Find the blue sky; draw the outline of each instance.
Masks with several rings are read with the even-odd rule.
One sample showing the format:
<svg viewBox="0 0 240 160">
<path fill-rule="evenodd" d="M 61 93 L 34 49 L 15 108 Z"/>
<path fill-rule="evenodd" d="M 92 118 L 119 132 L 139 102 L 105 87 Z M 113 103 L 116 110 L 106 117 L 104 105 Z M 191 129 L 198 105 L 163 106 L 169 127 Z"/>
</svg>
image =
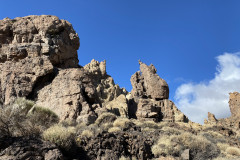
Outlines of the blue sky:
<svg viewBox="0 0 240 160">
<path fill-rule="evenodd" d="M 79 50 L 79 59 L 81 66 L 89 63 L 93 58 L 100 61 L 107 59 L 107 71 L 121 87 L 126 87 L 129 92 L 131 89 L 130 78 L 132 74 L 139 70 L 138 59 L 148 64 L 153 63 L 157 69 L 160 76 L 167 81 L 170 87 L 170 99 L 175 100 L 180 106 L 179 97 L 176 91 L 185 84 L 209 84 L 211 80 L 215 79 L 218 72 L 215 68 L 221 64 L 218 57 L 226 52 L 231 53 L 235 53 L 240 51 L 240 1 L 234 0 L 194 0 L 122 0 L 70 0 L 66 1 L 60 0 L 45 0 L 39 1 L 24 0 L 20 1 L 2 1 L 0 7 L 0 19 L 7 17 L 12 18 L 30 15 L 55 15 L 72 23 L 74 28 L 79 35 L 81 46 Z"/>
</svg>

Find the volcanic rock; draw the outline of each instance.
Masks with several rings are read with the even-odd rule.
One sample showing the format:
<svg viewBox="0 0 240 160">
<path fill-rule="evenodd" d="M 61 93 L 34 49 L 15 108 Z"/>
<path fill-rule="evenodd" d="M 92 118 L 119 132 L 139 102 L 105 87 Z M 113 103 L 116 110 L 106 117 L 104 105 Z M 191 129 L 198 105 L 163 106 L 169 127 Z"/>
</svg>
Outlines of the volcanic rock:
<svg viewBox="0 0 240 160">
<path fill-rule="evenodd" d="M 240 93 L 236 92 L 232 92 L 234 93 L 229 93 L 230 97 L 229 98 L 229 107 L 231 112 L 231 116 L 235 118 L 240 118 L 240 113 L 239 115 L 240 111 Z"/>
<path fill-rule="evenodd" d="M 44 79 L 49 79 L 54 73 L 54 67 L 66 68 L 73 67 L 78 67 L 77 48 L 78 50 L 80 44 L 78 36 L 73 29 L 70 23 L 55 16 L 41 15 L 43 16 L 29 16 L 20 18 L 20 17 L 13 19 L 6 18 L 0 21 L 0 97 L 0 104 L 4 104 L 6 105 L 12 102 L 17 97 L 29 97 L 34 87 Z"/>
<path fill-rule="evenodd" d="M 131 79 L 131 83 L 133 88 L 131 92 L 133 96 L 135 96 L 142 97 L 142 98 L 146 97 L 158 100 L 163 99 L 168 99 L 169 95 L 169 90 L 168 85 L 165 80 L 161 79 L 156 73 L 157 71 L 155 67 L 151 64 L 152 65 L 148 66 L 140 61 L 139 60 L 140 67 L 140 71 L 139 71 L 132 75 Z"/>
<path fill-rule="evenodd" d="M 148 66 L 140 61 L 139 60 L 140 69 L 141 70 L 132 75 L 131 79 L 132 87 L 133 88 L 131 92 L 127 97 L 129 101 L 129 113 L 130 117 L 139 119 L 144 120 L 152 120 L 157 122 L 161 121 L 176 122 L 188 122 L 187 118 L 182 112 L 178 110 L 174 103 L 168 99 L 169 95 L 169 90 L 168 85 L 165 80 L 164 80 L 157 75 L 156 69 L 152 64 Z"/>
<path fill-rule="evenodd" d="M 1 143 L 1 146 L 0 159 L 5 160 L 21 160 L 30 159 L 58 160 L 63 160 L 64 158 L 62 153 L 58 148 L 57 146 L 49 142 L 44 141 L 40 139 L 26 138 L 11 138 L 6 141 L 8 144 L 5 143 L 3 146 Z M 4 149 L 3 147 L 5 145 Z"/>
<path fill-rule="evenodd" d="M 240 93 L 236 92 L 232 92 L 234 93 L 229 93 L 229 107 L 231 112 L 231 116 L 227 118 L 217 119 L 216 119 L 214 115 L 210 113 L 208 113 L 208 120 L 205 120 L 205 124 L 208 124 L 220 126 L 229 127 L 233 128 L 238 129 L 240 128 L 240 119 L 239 121 L 240 116 L 239 111 L 240 113 Z"/>
</svg>

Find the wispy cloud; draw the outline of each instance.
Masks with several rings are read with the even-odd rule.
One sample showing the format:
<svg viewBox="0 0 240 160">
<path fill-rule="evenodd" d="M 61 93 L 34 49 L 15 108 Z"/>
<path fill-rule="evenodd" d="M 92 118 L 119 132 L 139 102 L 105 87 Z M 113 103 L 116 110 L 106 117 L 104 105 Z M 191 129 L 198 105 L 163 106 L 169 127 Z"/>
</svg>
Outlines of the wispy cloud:
<svg viewBox="0 0 240 160">
<path fill-rule="evenodd" d="M 177 88 L 174 99 L 175 99 L 176 104 L 180 109 L 184 113 L 188 116 L 190 120 L 195 121 L 193 122 L 203 123 L 205 117 L 207 119 L 207 111 L 215 114 L 217 118 L 224 118 L 230 116 L 230 111 L 228 105 L 229 92 L 240 91 L 240 53 L 226 53 L 217 57 L 216 58 L 218 62 L 218 66 L 216 68 L 215 78 L 207 82 L 206 81 L 198 83 L 187 83 L 183 84 Z"/>
</svg>

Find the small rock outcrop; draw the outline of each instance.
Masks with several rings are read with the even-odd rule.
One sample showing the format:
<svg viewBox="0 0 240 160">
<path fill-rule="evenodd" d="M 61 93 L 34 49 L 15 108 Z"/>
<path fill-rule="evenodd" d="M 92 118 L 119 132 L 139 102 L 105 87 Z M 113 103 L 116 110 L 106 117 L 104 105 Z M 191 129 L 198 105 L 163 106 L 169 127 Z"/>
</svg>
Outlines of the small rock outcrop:
<svg viewBox="0 0 240 160">
<path fill-rule="evenodd" d="M 229 93 L 230 97 L 229 98 L 229 106 L 231 113 L 231 117 L 234 118 L 240 118 L 240 93 L 236 92 L 232 92 L 234 93 Z"/>
<path fill-rule="evenodd" d="M 157 70 L 152 64 L 148 66 L 140 61 L 139 60 L 140 70 L 131 76 L 131 81 L 133 89 L 128 97 L 129 101 L 129 112 L 130 116 L 139 119 L 143 119 L 152 120 L 157 122 L 161 121 L 176 122 L 188 122 L 187 118 L 182 112 L 178 110 L 174 103 L 168 99 L 169 95 L 169 89 L 168 85 L 165 80 L 164 80 L 157 75 Z"/>
<path fill-rule="evenodd" d="M 214 114 L 208 113 L 208 120 L 206 120 L 205 119 L 204 124 L 206 124 L 221 126 L 229 127 L 233 128 L 238 129 L 240 128 L 240 119 L 239 121 L 240 115 L 240 93 L 236 92 L 232 92 L 234 93 L 229 93 L 229 107 L 231 112 L 231 116 L 227 118 L 217 119 L 215 118 Z"/>
<path fill-rule="evenodd" d="M 139 60 L 140 69 L 141 70 L 132 75 L 131 79 L 131 83 L 133 88 L 131 92 L 133 96 L 144 98 L 149 98 L 157 100 L 168 99 L 169 95 L 169 89 L 168 85 L 165 80 L 161 79 L 156 73 L 157 71 L 155 67 L 151 64 L 152 65 L 148 66 L 140 61 Z"/>
</svg>

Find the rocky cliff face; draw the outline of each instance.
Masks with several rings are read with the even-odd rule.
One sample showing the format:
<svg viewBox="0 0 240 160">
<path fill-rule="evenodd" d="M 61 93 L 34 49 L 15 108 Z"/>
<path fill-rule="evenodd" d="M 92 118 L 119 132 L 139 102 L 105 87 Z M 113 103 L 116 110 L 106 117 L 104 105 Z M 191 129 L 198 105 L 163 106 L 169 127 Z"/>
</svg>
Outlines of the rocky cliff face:
<svg viewBox="0 0 240 160">
<path fill-rule="evenodd" d="M 39 86 L 42 80 L 50 79 L 54 76 L 55 72 L 54 73 L 55 68 L 61 68 L 78 67 L 78 63 L 77 50 L 80 44 L 78 36 L 73 29 L 71 24 L 65 20 L 61 20 L 55 16 L 44 16 L 30 16 L 12 19 L 6 18 L 0 21 L 0 87 L 0 103 L 5 104 L 5 105 L 10 103 L 17 97 L 28 97 L 35 88 L 37 86 Z"/>
<path fill-rule="evenodd" d="M 240 154 L 239 132 L 239 117 L 240 93 L 231 93 L 229 104 L 233 116 L 226 119 L 216 119 L 214 115 L 209 113 L 208 118 L 205 122 L 209 126 L 204 126 L 191 122 L 169 99 L 169 87 L 165 80 L 159 77 L 156 68 L 152 65 L 147 65 L 139 61 L 140 70 L 131 76 L 132 91 L 128 93 L 125 89 L 115 84 L 113 79 L 106 71 L 106 61 L 100 62 L 93 59 L 90 63 L 82 67 L 78 63 L 77 51 L 80 45 L 78 36 L 70 23 L 55 16 L 30 16 L 12 19 L 6 18 L 0 21 L 0 159 L 12 160 L 39 159 L 51 160 L 56 159 L 102 159 L 106 160 L 119 159 L 157 159 L 212 159 L 217 157 L 230 159 L 239 158 Z M 236 127 L 238 131 L 231 128 Z"/>
<path fill-rule="evenodd" d="M 82 68 L 78 64 L 77 50 L 80 46 L 78 35 L 73 29 L 71 24 L 65 20 L 61 20 L 55 16 L 44 16 L 29 16 L 20 18 L 10 19 L 6 18 L 0 22 L 0 78 L 0 104 L 7 105 L 11 103 L 18 97 L 25 97 L 34 100 L 37 104 L 51 109 L 58 114 L 61 120 L 68 119 L 77 119 L 89 123 L 93 123 L 97 117 L 99 113 L 103 112 L 103 107 L 105 103 L 113 100 L 121 94 L 126 95 L 126 91 L 115 85 L 113 80 L 106 72 L 106 62 L 99 62 L 94 60 Z"/>
<path fill-rule="evenodd" d="M 139 61 L 141 71 L 136 72 L 131 78 L 133 89 L 127 97 L 127 91 L 115 84 L 111 76 L 107 75 L 106 70 L 106 61 L 100 62 L 93 60 L 88 64 L 83 67 L 78 65 L 77 50 L 80 44 L 78 36 L 69 22 L 60 19 L 55 16 L 44 16 L 29 16 L 20 18 L 10 19 L 6 18 L 0 22 L 0 87 L 0 103 L 4 105 L 11 104 L 17 97 L 24 97 L 35 101 L 39 105 L 49 108 L 58 114 L 61 120 L 70 119 L 89 124 L 94 122 L 99 115 L 104 112 L 112 112 L 119 116 L 140 119 L 146 119 L 157 121 L 180 121 L 187 122 L 187 118 L 179 111 L 172 101 L 168 100 L 169 94 L 169 89 L 167 83 L 156 74 L 156 68 L 152 65 L 149 66 Z"/>
</svg>

